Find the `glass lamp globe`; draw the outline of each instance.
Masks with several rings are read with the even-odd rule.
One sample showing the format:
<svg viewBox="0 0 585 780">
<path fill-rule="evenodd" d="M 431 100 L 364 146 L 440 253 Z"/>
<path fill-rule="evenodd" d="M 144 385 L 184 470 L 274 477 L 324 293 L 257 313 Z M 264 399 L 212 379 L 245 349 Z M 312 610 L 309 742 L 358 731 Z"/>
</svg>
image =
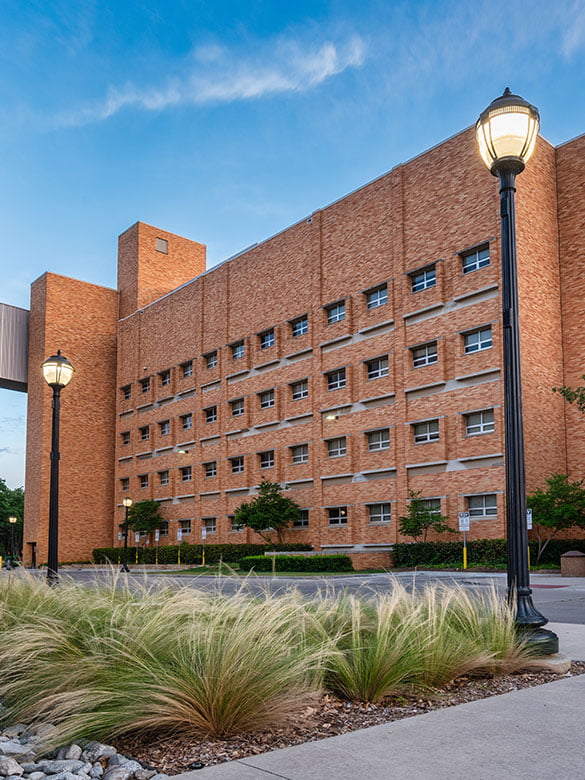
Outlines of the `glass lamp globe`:
<svg viewBox="0 0 585 780">
<path fill-rule="evenodd" d="M 62 355 L 59 349 L 56 355 L 49 357 L 42 365 L 43 377 L 49 386 L 61 388 L 65 387 L 70 381 L 73 375 L 74 371 L 73 367 L 69 361 Z"/>
<path fill-rule="evenodd" d="M 520 96 L 512 94 L 507 87 L 502 96 L 498 97 L 482 112 L 475 126 L 477 140 L 481 157 L 486 165 L 494 175 L 498 175 L 498 171 L 505 167 L 517 173 L 521 172 L 533 152 L 539 128 L 539 113 L 536 107 L 530 104 Z"/>
</svg>

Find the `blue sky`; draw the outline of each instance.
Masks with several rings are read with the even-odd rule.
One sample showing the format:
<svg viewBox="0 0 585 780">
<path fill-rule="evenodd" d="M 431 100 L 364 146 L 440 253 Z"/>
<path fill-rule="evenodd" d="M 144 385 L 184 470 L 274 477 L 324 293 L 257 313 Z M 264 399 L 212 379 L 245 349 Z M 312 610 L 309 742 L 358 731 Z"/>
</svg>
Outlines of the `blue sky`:
<svg viewBox="0 0 585 780">
<path fill-rule="evenodd" d="M 481 110 L 508 85 L 540 108 L 543 134 L 556 145 L 585 131 L 585 0 L 428 0 L 401 2 L 367 0 L 226 2 L 213 0 L 4 0 L 0 7 L 0 217 L 3 243 L 0 301 L 28 308 L 29 283 L 46 270 L 109 286 L 115 286 L 117 234 L 139 219 L 207 244 L 209 266 L 262 239 L 473 123 Z M 23 483 L 25 396 L 0 390 L 0 473 L 12 487 Z"/>
</svg>

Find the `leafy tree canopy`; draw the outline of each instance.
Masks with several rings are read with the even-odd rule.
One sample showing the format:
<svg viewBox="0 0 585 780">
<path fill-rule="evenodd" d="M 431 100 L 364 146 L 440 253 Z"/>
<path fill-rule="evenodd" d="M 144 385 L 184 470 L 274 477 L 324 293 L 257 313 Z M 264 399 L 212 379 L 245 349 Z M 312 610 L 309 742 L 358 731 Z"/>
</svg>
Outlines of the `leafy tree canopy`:
<svg viewBox="0 0 585 780">
<path fill-rule="evenodd" d="M 404 536 L 410 536 L 416 540 L 422 535 L 422 542 L 426 541 L 429 530 L 432 530 L 440 534 L 446 532 L 454 533 L 456 531 L 447 524 L 448 518 L 428 508 L 426 501 L 420 498 L 421 491 L 416 492 L 409 490 L 409 495 L 408 514 L 399 518 L 399 531 Z"/>
<path fill-rule="evenodd" d="M 537 560 L 539 560 L 545 548 L 558 532 L 575 527 L 585 528 L 585 489 L 582 481 L 570 482 L 568 476 L 563 474 L 554 474 L 546 480 L 547 486 L 545 490 L 539 489 L 527 498 L 528 507 L 532 509 L 533 521 L 538 541 L 538 549 Z"/>
<path fill-rule="evenodd" d="M 21 545 L 20 541 L 22 534 L 22 524 L 24 513 L 24 487 L 19 487 L 11 490 L 6 484 L 5 480 L 0 477 L 0 553 L 9 551 L 13 532 L 15 536 L 15 548 L 19 550 Z M 13 530 L 7 520 L 12 516 L 18 517 L 18 521 Z"/>
<path fill-rule="evenodd" d="M 160 511 L 159 503 L 153 500 L 144 500 L 134 504 L 129 508 L 128 515 L 128 527 L 135 531 L 142 531 L 148 533 L 153 532 L 164 521 Z"/>
<path fill-rule="evenodd" d="M 293 500 L 281 494 L 279 484 L 263 479 L 259 489 L 259 495 L 255 497 L 249 502 L 241 504 L 235 511 L 235 521 L 252 529 L 268 542 L 272 542 L 269 536 L 270 531 L 276 532 L 279 542 L 283 543 L 284 535 L 284 530 L 296 520 L 300 520 L 300 508 Z"/>
</svg>

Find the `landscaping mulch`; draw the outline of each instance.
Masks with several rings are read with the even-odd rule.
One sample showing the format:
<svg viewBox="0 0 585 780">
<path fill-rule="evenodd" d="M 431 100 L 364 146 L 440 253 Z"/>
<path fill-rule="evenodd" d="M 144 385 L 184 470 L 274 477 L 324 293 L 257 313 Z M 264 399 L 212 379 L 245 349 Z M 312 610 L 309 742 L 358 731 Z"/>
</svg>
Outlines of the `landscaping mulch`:
<svg viewBox="0 0 585 780">
<path fill-rule="evenodd" d="M 585 662 L 573 662 L 569 672 L 562 676 L 549 672 L 527 672 L 493 678 L 461 677 L 440 691 L 424 696 L 392 698 L 379 705 L 350 703 L 325 694 L 317 706 L 307 708 L 289 727 L 244 734 L 226 739 L 201 739 L 182 736 L 165 737 L 147 736 L 135 736 L 113 741 L 117 750 L 155 768 L 160 772 L 174 775 L 192 769 L 195 762 L 207 766 L 252 756 L 266 752 L 394 721 L 424 713 L 550 682 L 554 680 L 585 673 Z"/>
</svg>

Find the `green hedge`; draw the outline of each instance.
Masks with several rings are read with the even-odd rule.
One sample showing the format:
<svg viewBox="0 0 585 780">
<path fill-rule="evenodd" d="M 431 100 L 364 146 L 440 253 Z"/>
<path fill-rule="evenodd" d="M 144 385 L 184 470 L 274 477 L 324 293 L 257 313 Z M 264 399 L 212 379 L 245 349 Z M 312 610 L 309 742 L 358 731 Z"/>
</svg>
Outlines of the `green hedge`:
<svg viewBox="0 0 585 780">
<path fill-rule="evenodd" d="M 271 550 L 287 552 L 309 551 L 313 548 L 307 544 L 285 544 L 279 545 L 243 544 L 205 544 L 205 556 L 206 564 L 213 564 L 222 560 L 227 563 L 236 563 L 243 557 L 258 554 Z M 99 564 L 110 563 L 117 564 L 122 555 L 122 547 L 116 548 L 95 548 L 92 553 L 94 563 Z M 203 545 L 194 545 L 186 543 L 180 544 L 181 564 L 200 564 L 202 560 Z M 158 563 L 163 564 L 177 564 L 179 545 L 158 546 Z M 145 548 L 138 547 L 138 563 L 155 564 L 156 547 L 149 546 Z M 136 560 L 136 547 L 128 547 L 128 563 L 133 564 Z"/>
<path fill-rule="evenodd" d="M 275 556 L 275 571 L 298 572 L 349 571 L 353 570 L 351 559 L 345 555 L 326 555 L 322 556 Z M 273 565 L 272 556 L 256 555 L 242 558 L 239 563 L 241 569 L 248 571 L 252 569 L 257 572 L 271 572 Z"/>
<path fill-rule="evenodd" d="M 448 565 L 462 566 L 462 542 L 416 542 L 394 544 L 394 554 L 395 566 L 400 568 L 419 566 Z M 468 566 L 478 565 L 485 566 L 506 564 L 507 558 L 507 548 L 505 539 L 481 539 L 467 542 Z M 545 549 L 539 563 L 550 563 L 560 565 L 560 556 L 570 550 L 578 550 L 585 553 L 585 540 L 552 540 Z M 532 539 L 529 543 L 532 565 L 537 563 L 538 542 Z"/>
</svg>

